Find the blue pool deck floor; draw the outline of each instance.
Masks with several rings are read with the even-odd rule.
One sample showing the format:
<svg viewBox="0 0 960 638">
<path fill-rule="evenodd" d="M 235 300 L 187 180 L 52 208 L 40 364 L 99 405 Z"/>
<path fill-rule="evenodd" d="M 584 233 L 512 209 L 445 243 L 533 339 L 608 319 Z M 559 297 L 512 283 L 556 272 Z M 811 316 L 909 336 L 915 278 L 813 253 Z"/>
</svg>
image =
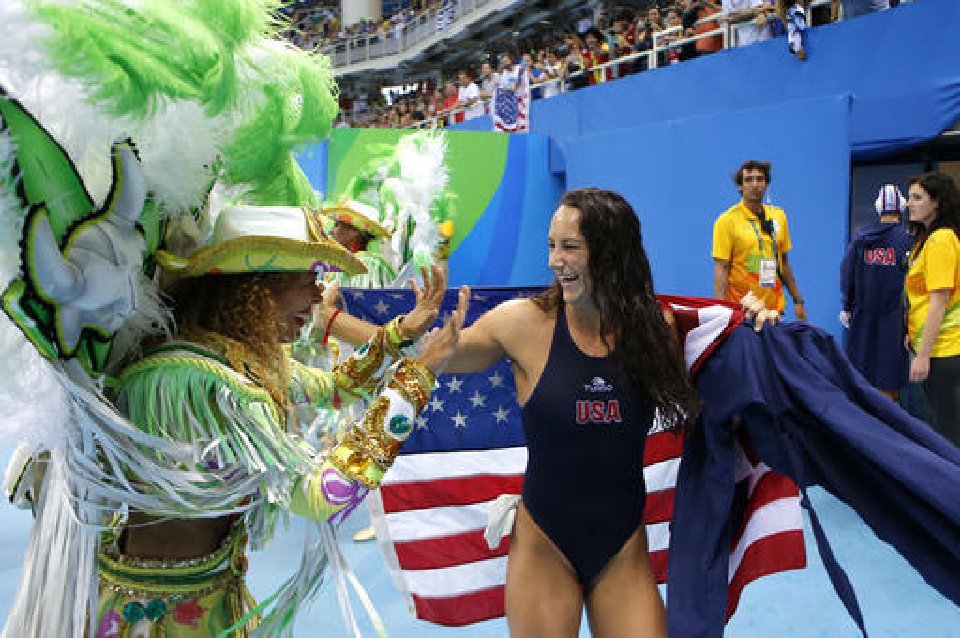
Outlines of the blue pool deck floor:
<svg viewBox="0 0 960 638">
<path fill-rule="evenodd" d="M 809 492 L 837 557 L 847 571 L 861 603 L 869 636 L 876 638 L 960 638 L 960 609 L 928 586 L 897 552 L 879 540 L 851 509 L 823 491 L 815 488 Z M 808 568 L 769 576 L 746 586 L 738 610 L 727 625 L 725 636 L 732 638 L 842 638 L 860 635 L 834 593 L 819 558 L 806 520 Z M 500 619 L 460 628 L 441 627 L 412 618 L 389 577 L 377 542 L 355 543 L 351 535 L 367 523 L 366 508 L 361 508 L 337 530 L 345 556 L 371 597 L 392 638 L 505 638 L 508 634 L 505 621 Z M 261 599 L 268 595 L 296 568 L 303 544 L 304 522 L 295 520 L 265 551 L 251 553 L 249 581 L 254 595 Z M 13 597 L 31 522 L 30 514 L 0 503 L 0 617 L 6 617 Z M 300 611 L 295 633 L 296 638 L 334 638 L 346 635 L 334 589 L 328 580 L 316 602 Z M 353 604 L 364 636 L 376 636 L 363 614 L 361 605 Z M 590 636 L 584 621 L 580 636 Z M 5 463 L 7 454 L 0 452 L 0 461 Z"/>
</svg>

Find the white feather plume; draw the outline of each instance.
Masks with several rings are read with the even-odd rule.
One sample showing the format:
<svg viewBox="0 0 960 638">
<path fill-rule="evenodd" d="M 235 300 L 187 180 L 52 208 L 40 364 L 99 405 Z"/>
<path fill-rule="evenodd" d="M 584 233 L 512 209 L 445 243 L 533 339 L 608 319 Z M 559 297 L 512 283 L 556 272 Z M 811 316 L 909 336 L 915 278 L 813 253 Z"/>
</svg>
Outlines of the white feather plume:
<svg viewBox="0 0 960 638">
<path fill-rule="evenodd" d="M 443 193 L 447 186 L 449 175 L 444 160 L 446 152 L 446 139 L 444 133 L 437 131 L 422 131 L 401 137 L 397 145 L 396 152 L 399 168 L 399 177 L 388 181 L 385 186 L 392 189 L 398 205 L 400 218 L 398 228 L 405 229 L 407 216 L 414 219 L 414 228 L 408 240 L 410 255 L 433 254 L 441 241 L 437 225 L 430 215 L 431 206 Z M 393 239 L 403 241 L 398 232 Z"/>
<path fill-rule="evenodd" d="M 0 447 L 11 448 L 23 442 L 34 448 L 57 449 L 63 444 L 64 424 L 69 412 L 66 395 L 49 361 L 44 359 L 7 315 L 0 310 L 0 379 L 4 380 L 0 388 Z M 2 132 L 0 136 L 0 290 L 5 290 L 9 283 L 20 275 L 21 264 L 19 243 L 26 212 L 15 192 L 16 180 L 12 170 L 15 147 L 8 133 Z"/>
</svg>

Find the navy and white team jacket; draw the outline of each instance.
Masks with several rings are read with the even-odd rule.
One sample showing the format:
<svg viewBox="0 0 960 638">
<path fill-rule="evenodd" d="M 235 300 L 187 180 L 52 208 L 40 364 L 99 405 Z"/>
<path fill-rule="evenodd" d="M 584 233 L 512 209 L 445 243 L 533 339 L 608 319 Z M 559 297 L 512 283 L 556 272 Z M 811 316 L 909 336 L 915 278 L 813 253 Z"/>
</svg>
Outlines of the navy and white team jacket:
<svg viewBox="0 0 960 638">
<path fill-rule="evenodd" d="M 906 385 L 908 376 L 908 356 L 903 344 L 903 287 L 912 239 L 902 224 L 875 222 L 859 231 L 849 245 L 841 267 L 841 296 L 843 309 L 851 313 L 846 352 L 852 363 L 875 387 L 887 390 L 898 390 Z"/>
</svg>

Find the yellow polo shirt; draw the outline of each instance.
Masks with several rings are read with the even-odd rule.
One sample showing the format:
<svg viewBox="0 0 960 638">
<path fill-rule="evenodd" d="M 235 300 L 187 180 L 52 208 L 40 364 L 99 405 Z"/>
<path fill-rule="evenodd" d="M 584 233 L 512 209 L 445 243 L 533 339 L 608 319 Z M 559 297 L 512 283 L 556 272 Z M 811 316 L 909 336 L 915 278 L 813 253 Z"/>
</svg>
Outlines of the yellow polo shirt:
<svg viewBox="0 0 960 638">
<path fill-rule="evenodd" d="M 765 215 L 775 224 L 776 250 L 770 236 L 762 232 L 759 220 L 741 201 L 718 216 L 714 225 L 712 258 L 731 262 L 725 298 L 736 303 L 750 290 L 770 308 L 783 312 L 785 305 L 782 283 L 778 276 L 773 286 L 767 287 L 760 285 L 760 263 L 762 259 L 776 259 L 778 271 L 782 265 L 784 255 L 792 248 L 786 216 L 782 208 L 764 204 Z"/>
<path fill-rule="evenodd" d="M 960 355 L 960 242 L 953 230 L 942 228 L 931 233 L 918 254 L 913 256 L 905 281 L 905 287 L 909 305 L 908 320 L 908 330 L 913 348 L 917 352 L 924 332 L 929 306 L 929 291 L 948 289 L 952 291 L 941 325 L 931 352 L 931 357 L 947 357 Z"/>
</svg>

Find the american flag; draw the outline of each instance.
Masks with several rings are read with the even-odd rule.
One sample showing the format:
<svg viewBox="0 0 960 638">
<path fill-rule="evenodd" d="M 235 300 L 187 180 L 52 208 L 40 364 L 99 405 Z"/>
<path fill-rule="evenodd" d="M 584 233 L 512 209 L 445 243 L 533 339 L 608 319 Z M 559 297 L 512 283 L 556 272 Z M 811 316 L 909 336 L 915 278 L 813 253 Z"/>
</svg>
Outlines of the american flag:
<svg viewBox="0 0 960 638">
<path fill-rule="evenodd" d="M 498 86 L 494 91 L 492 116 L 494 131 L 520 133 L 529 131 L 530 90 L 526 67 L 520 65 L 517 69 L 518 79 L 515 89 L 511 89 Z"/>
<path fill-rule="evenodd" d="M 459 626 L 503 616 L 508 538 L 492 551 L 483 538 L 491 502 L 502 494 L 520 494 L 527 458 L 510 367 L 504 360 L 485 373 L 441 375 L 438 388 L 382 484 L 368 499 L 374 522 L 394 582 L 415 617 L 442 625 Z M 797 486 L 761 463 L 744 440 L 739 457 L 737 476 L 744 523 L 735 534 L 730 551 L 728 616 L 734 612 L 744 585 L 765 575 L 806 565 Z M 667 432 L 653 432 L 648 438 L 643 458 L 647 495 L 645 515 L 651 560 L 658 582 L 665 582 L 674 490 L 684 438 Z M 683 297 L 661 297 L 673 309 L 684 344 L 684 356 L 694 373 L 728 332 L 741 322 L 740 314 L 717 302 Z M 407 291 L 346 291 L 350 312 L 379 324 L 412 306 L 412 296 Z M 540 289 L 474 289 L 468 322 L 506 299 L 533 294 Z M 448 312 L 455 305 L 457 291 L 448 291 L 443 308 Z"/>
</svg>

